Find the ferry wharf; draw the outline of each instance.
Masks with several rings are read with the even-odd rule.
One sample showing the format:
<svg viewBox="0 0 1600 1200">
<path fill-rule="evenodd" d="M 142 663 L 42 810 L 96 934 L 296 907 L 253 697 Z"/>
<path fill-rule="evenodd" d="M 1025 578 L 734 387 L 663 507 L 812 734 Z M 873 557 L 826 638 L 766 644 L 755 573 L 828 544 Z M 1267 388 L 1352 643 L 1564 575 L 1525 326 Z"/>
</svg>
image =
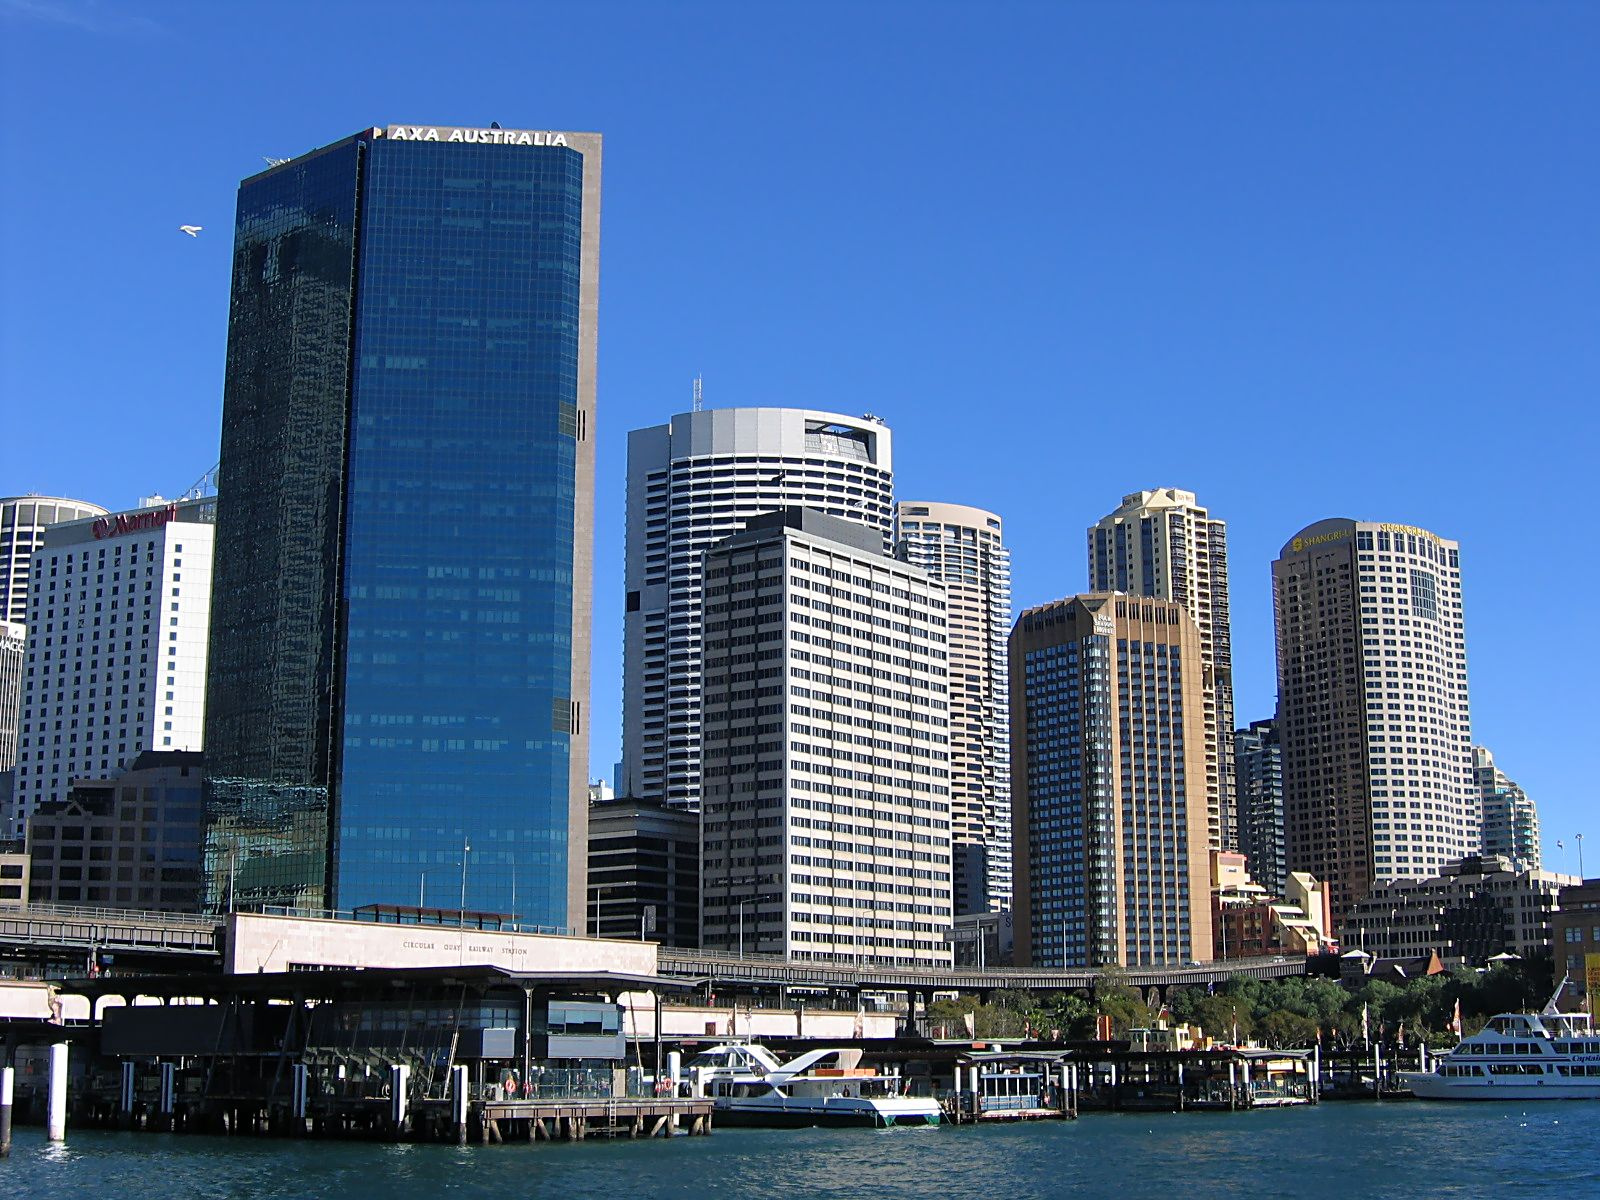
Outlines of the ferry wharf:
<svg viewBox="0 0 1600 1200">
<path fill-rule="evenodd" d="M 70 981 L 59 990 L 89 1000 L 89 1026 L 75 1030 L 73 1072 L 65 1070 L 66 1045 L 52 1046 L 50 1079 L 61 1081 L 68 1121 L 93 1127 L 258 1135 L 479 1143 L 710 1134 L 713 1102 L 681 1095 L 659 1072 L 644 1068 L 643 1047 L 624 1036 L 624 995 L 653 994 L 659 1012 L 662 995 L 690 986 L 679 980 L 616 972 L 519 972 L 493 966 L 340 969 L 212 976 L 132 976 Z M 22 1100 L 50 1101 L 41 1071 L 37 1086 Z"/>
<path fill-rule="evenodd" d="M 917 1090 L 938 1096 L 947 1121 L 956 1125 L 1043 1119 L 1074 1119 L 1083 1111 L 1235 1111 L 1319 1103 L 1320 1056 L 1317 1051 L 1222 1047 L 1180 1050 L 1147 1050 L 1125 1041 L 1094 1041 L 1063 1046 L 1041 1043 L 1007 1046 L 994 1043 L 950 1043 L 867 1050 L 869 1059 L 880 1064 L 894 1063 Z"/>
</svg>

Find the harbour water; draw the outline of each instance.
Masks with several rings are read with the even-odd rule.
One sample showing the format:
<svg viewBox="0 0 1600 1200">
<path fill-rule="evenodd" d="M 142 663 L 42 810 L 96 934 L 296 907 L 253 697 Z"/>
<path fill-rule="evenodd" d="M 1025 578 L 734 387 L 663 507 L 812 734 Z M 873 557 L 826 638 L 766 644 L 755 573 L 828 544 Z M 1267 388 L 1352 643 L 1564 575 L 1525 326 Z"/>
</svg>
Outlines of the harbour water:
<svg viewBox="0 0 1600 1200">
<path fill-rule="evenodd" d="M 763 1198 L 889 1196 L 934 1200 L 973 1198 L 1114 1197 L 1118 1200 L 1191 1196 L 1286 1197 L 1600 1197 L 1600 1104 L 1496 1104 L 1328 1103 L 1316 1108 L 1229 1114 L 1092 1114 L 1078 1120 L 957 1129 L 772 1131 L 719 1129 L 711 1138 L 677 1138 L 671 1144 L 607 1141 L 468 1148 L 72 1131 L 65 1146 L 49 1146 L 37 1128 L 20 1128 L 10 1161 L 0 1161 L 0 1195 L 58 1200 L 160 1200 L 328 1197 L 439 1200 L 452 1196 L 624 1200 L 652 1197 Z"/>
</svg>

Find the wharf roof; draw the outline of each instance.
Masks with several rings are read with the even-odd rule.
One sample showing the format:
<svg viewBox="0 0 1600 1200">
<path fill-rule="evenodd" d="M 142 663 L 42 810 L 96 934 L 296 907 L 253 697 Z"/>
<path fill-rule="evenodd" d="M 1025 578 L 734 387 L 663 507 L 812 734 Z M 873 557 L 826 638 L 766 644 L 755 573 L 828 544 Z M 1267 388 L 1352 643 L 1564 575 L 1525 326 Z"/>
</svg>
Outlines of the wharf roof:
<svg viewBox="0 0 1600 1200">
<path fill-rule="evenodd" d="M 697 986 L 696 981 L 616 971 L 520 972 L 490 965 L 466 965 L 393 968 L 366 968 L 217 975 L 184 974 L 117 976 L 63 981 L 58 991 L 97 999 L 105 996 L 201 999 L 331 999 L 372 998 L 402 987 L 467 987 L 481 990 L 503 984 L 531 990 L 618 993 L 628 991 L 687 990 Z"/>
</svg>

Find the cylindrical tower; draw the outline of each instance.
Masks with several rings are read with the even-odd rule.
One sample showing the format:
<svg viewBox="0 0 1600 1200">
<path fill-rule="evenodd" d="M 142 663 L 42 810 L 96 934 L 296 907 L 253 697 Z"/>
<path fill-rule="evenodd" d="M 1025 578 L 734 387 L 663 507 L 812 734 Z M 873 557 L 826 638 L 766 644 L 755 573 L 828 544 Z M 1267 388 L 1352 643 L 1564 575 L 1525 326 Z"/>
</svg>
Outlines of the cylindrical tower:
<svg viewBox="0 0 1600 1200">
<path fill-rule="evenodd" d="M 893 510 L 890 430 L 873 416 L 854 418 L 822 411 L 770 408 L 733 408 L 679 414 L 667 424 L 633 431 L 629 436 L 625 568 L 626 595 L 623 708 L 624 792 L 635 797 L 684 804 L 698 803 L 700 774 L 700 666 L 702 557 L 707 546 L 742 530 L 751 516 L 784 508 L 802 507 L 872 526 L 890 544 Z"/>
</svg>

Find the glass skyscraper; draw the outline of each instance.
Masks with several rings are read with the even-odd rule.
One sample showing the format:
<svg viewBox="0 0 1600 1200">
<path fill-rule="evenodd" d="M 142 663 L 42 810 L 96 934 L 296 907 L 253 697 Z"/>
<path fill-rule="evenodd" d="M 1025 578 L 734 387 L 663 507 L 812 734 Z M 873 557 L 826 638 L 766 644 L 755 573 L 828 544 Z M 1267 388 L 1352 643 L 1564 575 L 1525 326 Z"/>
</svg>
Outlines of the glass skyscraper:
<svg viewBox="0 0 1600 1200">
<path fill-rule="evenodd" d="M 578 925 L 584 882 L 600 155 L 599 134 L 393 125 L 364 132 L 246 179 L 239 194 L 225 397 L 207 727 L 208 903 L 345 909 L 380 903 L 512 912 L 527 925 Z"/>
</svg>

